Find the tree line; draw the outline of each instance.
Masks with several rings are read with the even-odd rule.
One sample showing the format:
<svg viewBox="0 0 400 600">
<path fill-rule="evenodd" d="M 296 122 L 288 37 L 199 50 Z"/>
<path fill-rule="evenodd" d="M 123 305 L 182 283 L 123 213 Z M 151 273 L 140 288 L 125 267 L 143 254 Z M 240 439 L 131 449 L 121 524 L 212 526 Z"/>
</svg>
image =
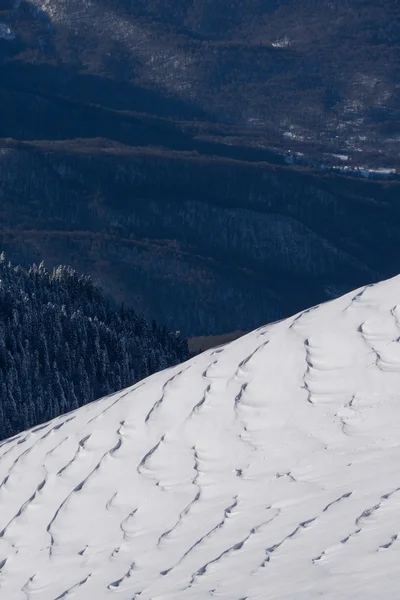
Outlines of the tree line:
<svg viewBox="0 0 400 600">
<path fill-rule="evenodd" d="M 49 272 L 43 264 L 31 266 L 28 271 L 7 261 L 3 252 L 0 256 L 0 439 L 8 437 L 132 384 L 157 371 L 186 360 L 188 356 L 187 341 L 154 321 L 150 324 L 131 308 L 114 307 L 90 277 L 80 275 L 69 266 L 60 266 Z"/>
</svg>

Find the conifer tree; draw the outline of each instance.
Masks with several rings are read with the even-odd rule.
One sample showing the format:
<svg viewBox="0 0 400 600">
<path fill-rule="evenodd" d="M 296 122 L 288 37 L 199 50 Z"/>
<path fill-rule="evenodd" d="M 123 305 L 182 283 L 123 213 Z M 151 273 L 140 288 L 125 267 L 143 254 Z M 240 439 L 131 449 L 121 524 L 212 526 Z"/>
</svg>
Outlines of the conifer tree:
<svg viewBox="0 0 400 600">
<path fill-rule="evenodd" d="M 85 404 L 95 399 L 132 384 L 156 371 L 188 359 L 187 341 L 154 322 L 149 324 L 131 308 L 112 306 L 89 277 L 81 276 L 69 267 L 60 266 L 49 273 L 43 263 L 25 270 L 8 262 L 2 252 L 0 258 L 0 439 L 4 438 Z"/>
</svg>

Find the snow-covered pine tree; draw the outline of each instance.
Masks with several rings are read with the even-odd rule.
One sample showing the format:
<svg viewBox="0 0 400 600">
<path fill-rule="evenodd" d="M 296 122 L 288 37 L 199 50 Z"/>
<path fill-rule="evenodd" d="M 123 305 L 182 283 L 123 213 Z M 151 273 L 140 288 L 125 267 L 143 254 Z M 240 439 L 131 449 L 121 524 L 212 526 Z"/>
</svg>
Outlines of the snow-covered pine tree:
<svg viewBox="0 0 400 600">
<path fill-rule="evenodd" d="M 43 263 L 28 270 L 10 265 L 2 252 L 0 256 L 0 440 L 102 396 L 134 383 L 158 370 L 178 363 L 188 358 L 187 341 L 154 322 L 150 325 L 132 309 L 124 307 L 116 308 L 109 303 L 102 292 L 89 277 L 81 276 L 70 267 L 60 266 L 49 273 Z"/>
</svg>

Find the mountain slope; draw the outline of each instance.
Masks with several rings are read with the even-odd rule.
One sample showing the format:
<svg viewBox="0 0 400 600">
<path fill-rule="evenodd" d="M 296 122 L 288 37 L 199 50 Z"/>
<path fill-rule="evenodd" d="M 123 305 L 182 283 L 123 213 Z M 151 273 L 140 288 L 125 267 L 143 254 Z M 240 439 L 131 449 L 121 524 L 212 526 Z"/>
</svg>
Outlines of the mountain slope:
<svg viewBox="0 0 400 600">
<path fill-rule="evenodd" d="M 379 596 L 395 600 L 400 585 L 398 528 L 400 491 L 398 473 L 400 446 L 398 427 L 400 412 L 400 277 L 363 289 L 285 320 L 262 328 L 226 346 L 211 350 L 184 364 L 155 375 L 126 390 L 86 406 L 0 445 L 0 581 L 2 596 L 10 600 L 72 598 L 76 600 L 120 598 L 124 600 L 204 600 L 209 597 L 227 600 L 307 600 L 315 598 L 375 600 Z"/>
<path fill-rule="evenodd" d="M 399 130 L 399 34 L 400 12 L 397 0 L 386 0 L 384 8 L 370 0 L 253 0 L 247 3 L 231 0 L 228 11 L 223 0 L 190 0 L 119 1 L 111 0 L 33 0 L 13 2 L 0 0 L 0 66 L 3 61 L 0 103 L 8 108 L 11 117 L 1 124 L 2 136 L 45 139 L 72 137 L 89 137 L 75 129 L 90 131 L 94 118 L 85 119 L 88 110 L 99 121 L 106 116 L 102 108 L 111 109 L 117 122 L 123 124 L 129 111 L 147 112 L 161 118 L 174 118 L 179 126 L 190 123 L 189 134 L 253 145 L 264 145 L 287 149 L 287 140 L 296 147 L 299 143 L 312 152 L 313 145 L 321 149 L 327 145 L 331 151 L 344 149 L 357 160 L 358 151 L 363 151 L 370 161 L 379 161 L 382 152 L 386 160 L 398 165 L 397 151 Z M 153 132 L 166 139 L 165 123 L 158 119 Z M 60 111 L 66 116 L 75 111 L 75 120 L 58 118 Z M 228 129 L 211 127 L 210 123 L 226 125 Z M 38 138 L 38 129 L 48 134 Z"/>
<path fill-rule="evenodd" d="M 211 0 L 0 0 L 0 113 L 6 117 L 0 120 L 0 244 L 17 263 L 45 259 L 47 264 L 67 264 L 100 280 L 115 298 L 191 337 L 253 329 L 257 324 L 281 318 L 364 284 L 394 275 L 399 269 L 399 177 L 390 172 L 399 168 L 400 110 L 400 5 L 398 0 L 386 0 L 384 7 L 371 0 L 254 0 L 248 2 Z M 385 169 L 379 181 L 364 181 L 355 167 Z"/>
<path fill-rule="evenodd" d="M 369 282 L 387 278 L 397 273 L 400 249 L 399 204 L 400 181 L 372 181 L 281 166 L 198 155 L 122 147 L 118 149 L 105 145 L 83 147 L 77 144 L 7 144 L 0 156 L 0 245 L 15 262 L 44 261 L 51 267 L 63 262 L 91 275 L 118 300 L 188 336 L 226 333 L 237 329 L 252 330 L 260 323 L 275 320 Z"/>
</svg>

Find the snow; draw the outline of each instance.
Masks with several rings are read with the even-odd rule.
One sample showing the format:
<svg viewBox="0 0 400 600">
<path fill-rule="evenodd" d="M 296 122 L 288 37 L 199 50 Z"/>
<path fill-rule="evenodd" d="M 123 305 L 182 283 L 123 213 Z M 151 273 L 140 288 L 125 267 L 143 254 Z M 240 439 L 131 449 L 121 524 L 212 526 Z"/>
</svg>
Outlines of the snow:
<svg viewBox="0 0 400 600">
<path fill-rule="evenodd" d="M 283 135 L 284 139 L 292 140 L 293 139 L 297 139 L 297 135 L 290 131 L 285 131 L 287 132 L 283 132 Z"/>
<path fill-rule="evenodd" d="M 0 23 L 0 39 L 11 40 L 15 39 L 15 36 L 7 25 L 3 23 Z"/>
<path fill-rule="evenodd" d="M 271 42 L 271 45 L 276 48 L 286 48 L 290 46 L 290 41 L 287 35 L 286 34 L 283 38 L 275 40 L 276 41 Z"/>
<path fill-rule="evenodd" d="M 226 346 L 205 352 L 186 363 L 153 376 L 128 389 L 91 404 L 0 445 L 0 578 L 1 598 L 9 600 L 103 600 L 115 598 L 122 600 L 313 600 L 322 596 L 330 600 L 396 600 L 400 586 L 400 441 L 400 276 L 303 312 L 290 319 L 268 325 Z"/>
<path fill-rule="evenodd" d="M 346 161 L 348 161 L 349 157 L 348 155 L 344 154 L 327 153 L 323 153 L 327 156 L 331 156 L 345 162 Z"/>
<path fill-rule="evenodd" d="M 368 168 L 360 168 L 360 173 L 363 177 L 367 177 L 368 178 L 375 175 L 376 176 L 388 177 L 397 173 L 395 169 L 385 168 L 370 169 Z"/>
<path fill-rule="evenodd" d="M 396 169 L 386 168 L 378 168 L 374 169 L 366 167 L 352 166 L 347 166 L 335 165 L 331 167 L 324 166 L 323 168 L 331 168 L 339 172 L 344 174 L 355 175 L 366 178 L 384 179 L 393 177 L 397 175 Z"/>
</svg>

